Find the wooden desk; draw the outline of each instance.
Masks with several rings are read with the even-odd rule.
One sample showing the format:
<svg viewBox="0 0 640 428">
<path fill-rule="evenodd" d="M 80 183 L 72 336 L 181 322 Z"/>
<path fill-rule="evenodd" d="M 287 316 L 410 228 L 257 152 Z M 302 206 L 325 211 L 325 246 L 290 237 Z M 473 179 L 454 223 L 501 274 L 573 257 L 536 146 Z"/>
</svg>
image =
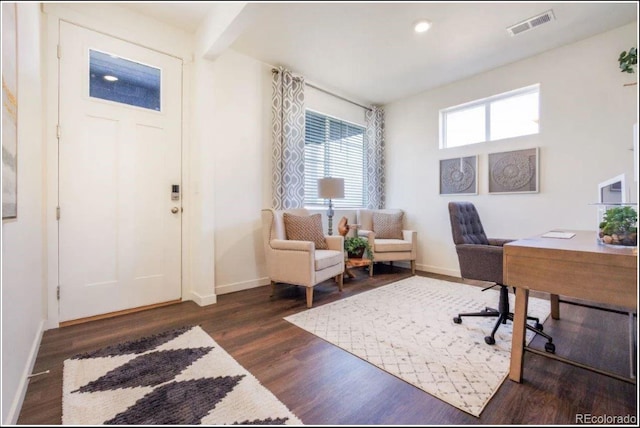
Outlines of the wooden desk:
<svg viewBox="0 0 640 428">
<path fill-rule="evenodd" d="M 551 293 L 551 311 L 554 318 L 559 318 L 558 299 L 559 295 L 577 298 L 599 303 L 616 305 L 635 312 L 637 308 L 637 247 L 615 248 L 597 244 L 595 231 L 570 231 L 576 233 L 573 238 L 567 239 L 536 237 L 514 241 L 504 245 L 503 260 L 504 283 L 516 288 L 511 360 L 509 379 L 521 383 L 523 374 L 523 361 L 525 346 L 525 325 L 529 290 Z"/>
</svg>

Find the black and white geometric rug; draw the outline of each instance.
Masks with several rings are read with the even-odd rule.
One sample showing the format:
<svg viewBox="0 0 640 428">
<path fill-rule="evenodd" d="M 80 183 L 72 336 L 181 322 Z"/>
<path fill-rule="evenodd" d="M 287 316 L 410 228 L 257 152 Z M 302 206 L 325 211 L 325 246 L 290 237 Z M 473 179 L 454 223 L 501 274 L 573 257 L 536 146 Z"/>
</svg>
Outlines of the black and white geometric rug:
<svg viewBox="0 0 640 428">
<path fill-rule="evenodd" d="M 284 424 L 303 425 L 299 419 L 252 375 L 230 356 L 199 326 L 178 329 L 73 357 L 64 361 L 63 382 L 63 410 L 62 423 L 66 425 L 92 425 L 105 424 L 148 425 L 153 424 L 176 425 L 192 425 L 196 424 L 215 425 L 237 424 L 246 425 L 279 425 Z"/>
</svg>

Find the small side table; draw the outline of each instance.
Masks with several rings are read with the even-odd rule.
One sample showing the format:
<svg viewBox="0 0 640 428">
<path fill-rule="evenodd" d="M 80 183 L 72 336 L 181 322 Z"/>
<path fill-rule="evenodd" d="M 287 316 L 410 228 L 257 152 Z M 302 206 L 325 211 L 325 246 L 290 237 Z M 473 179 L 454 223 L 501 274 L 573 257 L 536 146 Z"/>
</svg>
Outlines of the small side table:
<svg viewBox="0 0 640 428">
<path fill-rule="evenodd" d="M 366 258 L 348 258 L 345 262 L 345 273 L 351 278 L 355 278 L 356 275 L 350 271 L 351 268 L 362 267 L 366 267 L 371 265 L 371 260 Z"/>
</svg>

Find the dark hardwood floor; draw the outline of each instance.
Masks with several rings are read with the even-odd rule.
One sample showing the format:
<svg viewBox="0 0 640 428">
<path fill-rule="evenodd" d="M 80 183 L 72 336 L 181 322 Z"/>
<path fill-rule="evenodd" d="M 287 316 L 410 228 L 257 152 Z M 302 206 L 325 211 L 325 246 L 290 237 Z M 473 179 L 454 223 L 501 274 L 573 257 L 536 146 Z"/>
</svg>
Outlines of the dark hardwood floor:
<svg viewBox="0 0 640 428">
<path fill-rule="evenodd" d="M 637 417 L 637 386 L 529 353 L 525 354 L 524 383 L 518 384 L 506 379 L 479 418 L 471 416 L 407 383 L 285 321 L 283 317 L 305 310 L 305 289 L 280 284 L 273 299 L 269 298 L 269 286 L 218 296 L 218 304 L 204 307 L 188 302 L 108 319 L 46 331 L 43 338 L 33 373 L 50 370 L 48 374 L 31 378 L 18 424 L 61 424 L 63 361 L 78 353 L 188 325 L 200 325 L 221 346 L 294 412 L 306 425 L 445 425 L 478 424 L 488 425 L 519 424 L 554 425 L 578 423 L 577 414 L 630 416 Z M 561 321 L 547 320 L 543 328 L 553 336 L 557 354 L 625 376 L 629 375 L 629 353 L 628 318 L 622 315 L 561 303 Z M 314 295 L 314 307 L 345 298 L 409 276 L 407 269 L 376 264 L 376 275 L 370 279 L 365 270 L 358 270 L 356 279 L 345 280 L 344 292 L 340 293 L 330 281 L 317 286 Z M 459 279 L 417 272 L 421 275 L 460 282 Z M 543 350 L 544 340 L 536 337 L 531 345 Z"/>
</svg>

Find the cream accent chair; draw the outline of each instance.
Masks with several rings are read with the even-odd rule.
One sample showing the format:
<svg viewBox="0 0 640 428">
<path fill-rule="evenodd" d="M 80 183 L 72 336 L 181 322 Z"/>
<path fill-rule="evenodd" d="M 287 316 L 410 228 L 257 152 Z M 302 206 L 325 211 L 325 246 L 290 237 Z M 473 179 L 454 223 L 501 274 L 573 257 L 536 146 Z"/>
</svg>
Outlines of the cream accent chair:
<svg viewBox="0 0 640 428">
<path fill-rule="evenodd" d="M 308 211 L 304 209 L 281 210 L 263 209 L 262 213 L 263 239 L 268 273 L 271 283 L 271 296 L 273 296 L 276 282 L 292 284 L 307 287 L 306 292 L 307 307 L 311 309 L 313 298 L 313 287 L 319 283 L 334 277 L 341 292 L 343 288 L 343 273 L 345 269 L 344 240 L 343 236 L 325 236 L 328 248 L 324 250 L 316 250 L 314 242 L 307 241 L 287 240 L 283 216 L 285 212 L 297 215 L 309 215 Z"/>
<path fill-rule="evenodd" d="M 396 209 L 381 209 L 375 210 L 361 209 L 357 211 L 358 236 L 366 237 L 373 252 L 374 262 L 388 262 L 409 260 L 411 265 L 411 272 L 415 275 L 415 267 L 417 240 L 417 232 L 410 230 L 404 230 L 404 223 L 402 233 L 404 239 L 380 239 L 376 237 L 373 226 L 373 214 L 376 212 L 387 214 L 396 214 L 402 212 L 402 210 Z M 369 275 L 373 276 L 373 262 L 369 267 Z"/>
</svg>

